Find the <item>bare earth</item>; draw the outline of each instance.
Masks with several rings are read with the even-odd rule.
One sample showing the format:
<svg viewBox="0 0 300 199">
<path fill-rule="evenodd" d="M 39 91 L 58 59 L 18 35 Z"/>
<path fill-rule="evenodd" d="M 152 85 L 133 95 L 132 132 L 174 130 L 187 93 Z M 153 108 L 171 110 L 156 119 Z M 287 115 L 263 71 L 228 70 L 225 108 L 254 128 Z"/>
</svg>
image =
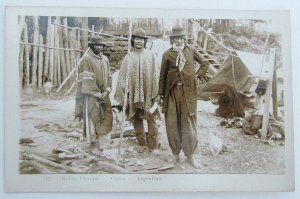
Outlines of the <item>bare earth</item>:
<svg viewBox="0 0 300 199">
<path fill-rule="evenodd" d="M 112 148 L 106 149 L 102 152 L 98 151 L 96 147 L 89 146 L 86 142 L 81 140 L 81 128 L 79 128 L 78 122 L 74 120 L 74 113 L 75 100 L 73 96 L 59 96 L 53 93 L 49 97 L 38 93 L 33 96 L 29 95 L 23 95 L 20 107 L 21 122 L 22 128 L 20 132 L 20 138 L 28 138 L 29 142 L 22 142 L 20 145 L 20 173 L 24 174 L 31 173 L 179 173 L 244 174 L 285 174 L 284 156 L 285 152 L 284 144 L 273 146 L 264 142 L 260 139 L 244 134 L 241 128 L 225 128 L 220 126 L 221 118 L 214 115 L 210 108 L 206 107 L 207 103 L 201 102 L 197 116 L 198 121 L 197 125 L 199 144 L 196 152 L 195 157 L 202 165 L 202 169 L 195 169 L 185 161 L 183 153 L 180 154 L 181 161 L 173 166 L 166 161 L 171 158 L 171 151 L 168 144 L 163 117 L 159 129 L 160 153 L 157 157 L 146 151 L 139 154 L 136 149 L 137 142 L 131 130 L 132 135 L 124 137 L 122 143 L 121 156 L 118 162 L 118 152 L 119 138 L 112 138 Z M 212 129 L 223 141 L 226 149 L 218 156 L 213 156 L 209 150 L 208 135 L 208 129 Z M 114 126 L 113 134 L 120 132 L 115 123 Z M 37 160 L 29 155 L 34 155 L 34 157 L 40 157 L 47 162 Z M 47 163 L 48 160 L 55 165 Z"/>
</svg>

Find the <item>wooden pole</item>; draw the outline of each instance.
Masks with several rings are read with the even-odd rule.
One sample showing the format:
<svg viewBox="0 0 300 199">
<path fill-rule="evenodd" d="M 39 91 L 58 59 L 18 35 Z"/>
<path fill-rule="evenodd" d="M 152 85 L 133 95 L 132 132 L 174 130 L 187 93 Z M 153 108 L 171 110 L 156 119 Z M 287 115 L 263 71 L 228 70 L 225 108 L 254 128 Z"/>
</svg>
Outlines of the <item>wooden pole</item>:
<svg viewBox="0 0 300 199">
<path fill-rule="evenodd" d="M 231 61 L 232 69 L 233 83 L 235 89 L 237 89 L 236 82 L 235 72 L 234 63 L 234 59 L 232 55 L 231 57 Z"/>
<path fill-rule="evenodd" d="M 43 53 L 44 49 L 43 47 L 39 47 L 38 56 L 38 88 L 42 88 L 43 78 Z M 43 37 L 44 36 L 40 35 L 39 42 L 42 46 L 43 42 Z"/>
<path fill-rule="evenodd" d="M 77 47 L 75 48 L 82 49 L 81 46 L 80 38 L 81 38 L 80 32 L 78 29 L 77 34 L 77 40 L 76 44 L 77 42 Z M 77 53 L 77 60 L 80 60 L 81 56 L 81 53 Z"/>
<path fill-rule="evenodd" d="M 277 73 L 276 58 L 277 55 L 275 53 L 275 57 L 274 70 L 273 75 L 272 90 L 273 107 L 273 114 L 276 119 L 278 119 L 278 106 L 277 91 Z"/>
<path fill-rule="evenodd" d="M 55 48 L 55 40 L 54 36 L 55 36 L 54 34 L 55 30 L 53 29 L 55 29 L 54 25 L 50 25 L 50 33 L 49 31 L 50 37 L 50 47 L 52 47 L 50 50 L 49 48 L 49 73 L 48 77 L 52 80 L 52 84 L 56 85 L 54 83 L 54 69 L 55 59 L 54 61 L 55 50 L 53 48 L 54 46 Z"/>
<path fill-rule="evenodd" d="M 270 101 L 272 85 L 273 74 L 275 57 L 275 49 L 271 47 L 269 55 L 265 56 L 264 64 L 266 67 L 266 75 L 268 75 L 268 83 L 266 92 L 264 96 L 265 97 L 264 104 L 264 111 L 262 125 L 261 139 L 266 139 L 267 137 L 268 125 L 269 121 L 270 105 Z"/>
<path fill-rule="evenodd" d="M 22 45 L 20 45 L 19 58 L 19 89 L 22 89 L 23 83 L 23 78 L 24 74 L 23 76 L 24 64 L 24 46 Z M 20 41 L 23 41 L 24 30 L 25 20 L 25 16 L 20 16 L 19 21 L 19 35 Z"/>
<path fill-rule="evenodd" d="M 82 33 L 82 50 L 86 50 L 88 47 L 88 32 L 84 31 Z M 88 29 L 88 17 L 83 17 L 82 25 L 82 29 Z"/>
<path fill-rule="evenodd" d="M 29 86 L 30 82 L 29 73 L 30 75 L 29 71 L 30 73 L 29 69 L 30 67 L 29 54 L 30 46 L 25 46 L 25 59 L 24 76 L 24 87 L 27 88 Z M 28 42 L 28 34 L 27 25 L 25 22 L 24 29 L 24 42 Z"/>
<path fill-rule="evenodd" d="M 76 29 L 72 29 L 69 33 L 69 47 L 71 48 L 75 48 L 76 46 Z M 75 66 L 75 53 L 74 51 L 70 51 L 70 68 L 72 71 Z M 72 76 L 71 82 L 75 80 L 74 79 Z"/>
<path fill-rule="evenodd" d="M 58 50 L 56 49 L 54 51 L 54 59 L 53 74 L 53 85 L 58 85 L 58 70 L 57 72 L 58 66 Z M 57 28 L 55 25 L 54 29 L 54 33 L 53 31 L 54 37 L 54 47 L 57 48 L 58 47 L 57 34 Z M 56 21 L 55 19 L 54 21 Z"/>
<path fill-rule="evenodd" d="M 24 45 L 20 45 L 19 61 L 19 89 L 22 89 L 23 85 L 23 78 L 24 74 L 23 76 L 24 64 Z"/>
<path fill-rule="evenodd" d="M 23 15 L 22 14 L 19 18 L 18 24 L 19 26 L 19 37 L 21 38 L 24 28 L 25 22 L 25 16 Z"/>
<path fill-rule="evenodd" d="M 129 23 L 128 38 L 128 53 L 129 53 L 131 49 L 131 44 L 130 46 L 131 41 L 130 43 L 132 31 L 132 20 L 133 19 L 129 18 Z"/>
<path fill-rule="evenodd" d="M 60 54 L 60 50 L 56 50 L 56 52 L 57 58 L 56 56 L 57 63 L 56 67 L 58 68 L 56 68 L 57 74 L 56 72 L 57 78 L 57 85 L 61 84 L 61 65 Z M 59 46 L 59 40 L 60 38 L 57 31 L 56 32 L 56 36 L 55 34 L 56 41 L 55 39 L 56 45 L 57 49 Z"/>
<path fill-rule="evenodd" d="M 57 90 L 56 92 L 58 93 L 69 79 L 73 74 L 76 70 L 78 66 L 74 67 L 73 69 L 64 80 Z M 84 56 L 90 49 L 91 48 L 88 48 L 83 55 L 79 61 L 78 63 L 79 65 Z"/>
<path fill-rule="evenodd" d="M 70 52 L 68 51 L 64 51 L 65 57 L 65 63 L 66 73 L 67 77 L 69 75 L 71 71 L 70 60 Z M 65 48 L 69 48 L 69 40 L 68 29 L 64 27 L 63 30 L 63 43 L 64 41 L 63 46 Z M 64 18 L 63 21 L 64 26 L 67 26 L 67 18 Z M 67 85 L 70 85 L 70 81 L 69 84 Z M 65 77 L 64 78 L 65 80 Z"/>
<path fill-rule="evenodd" d="M 37 46 L 33 46 L 32 64 L 31 77 L 31 81 L 34 87 L 38 86 L 37 85 L 37 66 L 38 52 L 38 48 Z M 38 42 L 39 44 L 39 20 L 38 16 L 35 16 L 34 19 L 34 26 L 33 43 L 37 44 Z"/>
<path fill-rule="evenodd" d="M 67 76 L 67 71 L 65 57 L 65 52 L 61 50 L 59 50 L 60 63 L 59 67 L 60 65 L 58 72 L 59 70 L 59 78 L 58 76 L 59 84 L 60 84 L 64 78 L 65 79 Z M 62 27 L 58 27 L 57 30 L 59 46 L 59 48 L 64 48 L 63 39 Z M 61 24 L 61 20 L 60 17 L 56 17 L 57 19 L 57 23 Z"/>
<path fill-rule="evenodd" d="M 48 76 L 48 78 L 51 78 L 47 75 L 49 74 L 49 59 L 50 49 L 48 48 L 45 48 L 45 57 L 44 62 L 43 77 Z M 46 42 L 46 46 L 50 47 L 49 46 L 51 45 L 51 16 L 49 16 L 48 19 L 47 33 Z"/>
</svg>

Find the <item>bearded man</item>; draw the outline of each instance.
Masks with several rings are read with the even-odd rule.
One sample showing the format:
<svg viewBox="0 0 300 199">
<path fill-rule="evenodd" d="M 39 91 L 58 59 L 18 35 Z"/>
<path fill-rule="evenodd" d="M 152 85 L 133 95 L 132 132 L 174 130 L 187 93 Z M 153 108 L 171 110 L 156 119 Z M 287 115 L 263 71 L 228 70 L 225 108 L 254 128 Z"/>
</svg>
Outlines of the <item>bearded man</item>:
<svg viewBox="0 0 300 199">
<path fill-rule="evenodd" d="M 172 29 L 172 34 L 170 37 L 171 48 L 165 52 L 162 59 L 159 84 L 159 92 L 161 100 L 160 100 L 163 107 L 163 112 L 165 116 L 165 121 L 168 140 L 171 149 L 174 156 L 171 160 L 172 164 L 179 161 L 179 156 L 181 148 L 187 158 L 188 163 L 197 168 L 201 167 L 199 162 L 195 160 L 193 155 L 197 147 L 198 143 L 196 127 L 197 93 L 196 88 L 196 76 L 204 80 L 209 64 L 207 60 L 197 51 L 191 46 L 186 44 L 186 31 L 180 26 L 174 26 Z M 201 66 L 199 70 L 195 73 L 194 61 L 198 62 Z"/>
</svg>

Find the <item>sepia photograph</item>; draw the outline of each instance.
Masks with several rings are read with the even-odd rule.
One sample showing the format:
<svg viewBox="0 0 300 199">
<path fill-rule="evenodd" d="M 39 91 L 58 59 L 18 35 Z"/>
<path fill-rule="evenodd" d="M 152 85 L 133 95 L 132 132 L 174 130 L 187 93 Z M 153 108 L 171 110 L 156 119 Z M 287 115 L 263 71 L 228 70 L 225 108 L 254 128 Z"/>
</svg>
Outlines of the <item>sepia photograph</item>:
<svg viewBox="0 0 300 199">
<path fill-rule="evenodd" d="M 198 185 L 182 187 L 183 181 L 173 186 L 167 186 L 174 179 L 190 180 L 222 178 L 228 180 L 255 176 L 263 178 L 270 183 L 276 178 L 290 181 L 285 186 L 249 187 L 243 184 L 239 190 L 291 190 L 293 186 L 293 150 L 290 144 L 293 139 L 290 81 L 291 69 L 289 50 L 289 16 L 287 12 L 271 11 L 267 14 L 256 11 L 250 11 L 244 15 L 237 11 L 233 16 L 227 11 L 216 17 L 213 10 L 205 17 L 196 11 L 187 13 L 183 10 L 177 15 L 175 10 L 163 15 L 163 10 L 151 15 L 152 9 L 141 15 L 132 15 L 131 10 L 121 9 L 123 14 L 117 15 L 118 10 L 106 11 L 92 7 L 90 15 L 75 14 L 76 10 L 63 13 L 53 8 L 54 12 L 43 12 L 33 8 L 24 8 L 23 12 L 13 7 L 7 10 L 7 19 L 11 28 L 6 29 L 6 38 L 15 37 L 6 43 L 6 56 L 12 56 L 14 70 L 7 70 L 6 77 L 6 106 L 14 107 L 6 117 L 6 153 L 10 152 L 15 155 L 6 158 L 6 169 L 14 176 L 6 175 L 7 188 L 8 192 L 29 191 L 170 191 L 179 186 L 183 191 L 202 190 L 211 190 L 211 187 Z M 142 183 L 155 183 L 150 189 L 138 188 Z M 93 184 L 78 188 L 83 183 Z M 8 101 L 10 95 L 14 95 L 14 100 Z M 18 180 L 20 187 L 12 186 Z M 97 188 L 97 184 L 109 185 Z M 235 184 L 227 188 L 233 191 Z M 5 67 L 11 67 L 8 60 Z M 10 135 L 9 128 L 15 132 Z M 33 185 L 39 183 L 39 189 Z"/>
</svg>

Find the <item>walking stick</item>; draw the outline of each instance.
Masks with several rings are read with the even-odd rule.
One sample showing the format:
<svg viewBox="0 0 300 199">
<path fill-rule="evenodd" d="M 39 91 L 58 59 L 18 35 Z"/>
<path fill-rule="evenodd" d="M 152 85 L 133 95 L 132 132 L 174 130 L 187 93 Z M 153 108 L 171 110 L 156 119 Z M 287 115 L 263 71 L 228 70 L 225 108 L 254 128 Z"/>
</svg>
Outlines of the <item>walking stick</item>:
<svg viewBox="0 0 300 199">
<path fill-rule="evenodd" d="M 121 156 L 121 147 L 123 139 L 124 124 L 125 120 L 125 115 L 122 115 L 122 117 L 120 121 L 121 121 L 120 132 L 120 136 L 118 150 L 117 163 L 119 163 Z"/>
<path fill-rule="evenodd" d="M 88 110 L 88 96 L 86 96 L 84 97 L 85 109 L 85 134 L 88 144 L 92 143 L 91 142 L 90 135 L 89 123 Z"/>
</svg>

